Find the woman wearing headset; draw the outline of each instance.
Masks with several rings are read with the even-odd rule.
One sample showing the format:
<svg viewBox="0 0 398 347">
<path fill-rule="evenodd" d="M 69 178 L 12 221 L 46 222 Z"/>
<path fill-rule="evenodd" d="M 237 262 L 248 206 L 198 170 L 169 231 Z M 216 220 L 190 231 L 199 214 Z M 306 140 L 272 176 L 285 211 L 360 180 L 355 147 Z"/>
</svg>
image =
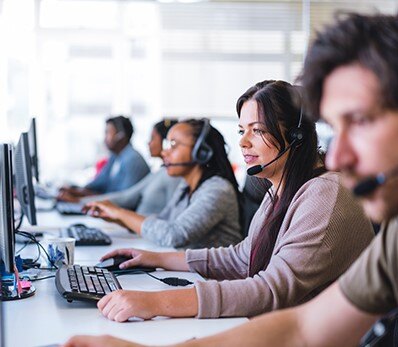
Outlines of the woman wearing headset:
<svg viewBox="0 0 398 347">
<path fill-rule="evenodd" d="M 151 266 L 178 271 L 193 271 L 213 280 L 196 282 L 192 288 L 157 292 L 117 291 L 106 296 L 98 302 L 98 307 L 107 318 L 121 322 L 134 315 L 147 319 L 157 316 L 209 318 L 233 316 L 253 316 L 264 312 L 296 305 L 306 301 L 315 296 L 346 270 L 372 239 L 373 231 L 361 208 L 348 191 L 341 186 L 338 174 L 325 172 L 317 147 L 317 137 L 314 123 L 303 117 L 297 102 L 300 98 L 298 89 L 283 81 L 265 81 L 255 85 L 242 95 L 237 102 L 239 121 L 240 144 L 244 158 L 250 172 L 271 182 L 272 186 L 266 195 L 250 226 L 248 237 L 236 246 L 163 253 L 150 252 L 133 249 L 120 249 L 107 254 L 103 259 L 119 255 L 132 258 L 119 266 L 123 268 L 139 265 Z"/>
<path fill-rule="evenodd" d="M 241 239 L 240 213 L 239 202 L 240 194 L 238 190 L 238 186 L 226 153 L 224 138 L 206 119 L 200 120 L 192 120 L 180 121 L 170 129 L 164 142 L 162 155 L 167 172 L 170 176 L 181 177 L 185 180 L 179 185 L 171 199 L 163 210 L 157 215 L 144 216 L 132 211 L 121 208 L 108 201 L 87 203 L 85 207 L 89 214 L 119 223 L 147 239 L 162 246 L 191 248 L 227 246 L 238 243 Z"/>
</svg>

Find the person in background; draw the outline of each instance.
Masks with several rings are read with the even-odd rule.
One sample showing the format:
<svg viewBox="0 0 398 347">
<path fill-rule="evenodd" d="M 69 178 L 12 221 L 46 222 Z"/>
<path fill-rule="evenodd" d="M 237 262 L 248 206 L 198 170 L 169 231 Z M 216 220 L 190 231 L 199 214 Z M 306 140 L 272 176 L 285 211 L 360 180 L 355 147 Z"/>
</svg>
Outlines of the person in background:
<svg viewBox="0 0 398 347">
<path fill-rule="evenodd" d="M 149 174 L 133 186 L 123 191 L 100 195 L 96 195 L 82 198 L 80 202 L 85 204 L 89 202 L 96 201 L 108 200 L 112 203 L 120 207 L 137 212 L 139 214 L 147 216 L 148 215 L 160 213 L 174 193 L 178 185 L 181 181 L 180 177 L 169 176 L 165 167 L 163 166 L 157 171 Z M 151 157 L 156 158 L 161 158 L 162 144 L 167 135 L 168 130 L 178 122 L 176 120 L 166 119 L 155 124 L 152 130 L 151 138 L 148 144 Z"/>
<path fill-rule="evenodd" d="M 305 61 L 302 80 L 307 96 L 309 110 L 315 116 L 320 116 L 333 127 L 335 135 L 327 155 L 327 163 L 330 168 L 342 171 L 345 184 L 359 196 L 368 215 L 376 222 L 384 222 L 380 232 L 369 247 L 340 279 L 312 301 L 298 307 L 265 315 L 239 327 L 214 336 L 182 343 L 177 346 L 304 346 L 311 347 L 358 346 L 363 335 L 378 318 L 391 312 L 390 316 L 384 318 L 361 340 L 361 346 L 397 346 L 394 318 L 398 304 L 398 150 L 398 77 L 398 17 L 388 15 L 364 15 L 351 13 L 339 18 L 336 23 L 328 27 L 318 34 L 309 50 Z M 134 346 L 138 345 L 110 337 L 74 337 L 67 343 L 68 347 L 90 347 L 96 344 L 103 346 Z"/>
<path fill-rule="evenodd" d="M 250 174 L 254 174 L 259 178 L 269 180 L 272 184 L 251 223 L 248 236 L 236 246 L 160 253 L 131 249 L 116 250 L 105 255 L 104 259 L 118 255 L 132 258 L 123 264 L 123 268 L 138 265 L 160 267 L 169 270 L 197 272 L 210 280 L 197 282 L 192 288 L 148 293 L 124 290 L 111 293 L 100 300 L 97 306 L 108 319 L 122 322 L 133 316 L 148 319 L 157 316 L 211 318 L 237 316 L 254 316 L 264 312 L 297 305 L 314 297 L 345 271 L 372 239 L 374 235 L 371 225 L 360 206 L 340 183 L 339 174 L 326 172 L 318 152 L 315 124 L 302 115 L 299 88 L 282 81 L 271 81 L 259 82 L 242 95 L 237 102 L 239 121 L 240 146 Z M 165 153 L 165 163 L 178 162 Z M 168 132 L 173 140 L 175 127 Z M 210 206 L 214 211 L 220 205 L 214 204 Z"/>
<path fill-rule="evenodd" d="M 70 186 L 61 188 L 57 198 L 59 201 L 78 202 L 81 197 L 97 194 L 101 194 L 119 191 L 126 189 L 137 183 L 149 173 L 150 169 L 141 154 L 134 149 L 130 142 L 132 136 L 134 132 L 133 126 L 130 120 L 123 116 L 117 116 L 106 120 L 105 141 L 106 146 L 112 154 L 106 164 L 98 175 L 93 180 L 84 187 L 78 187 Z"/>
<path fill-rule="evenodd" d="M 164 142 L 162 155 L 168 175 L 185 179 L 180 184 L 164 209 L 157 215 L 144 216 L 135 212 L 121 208 L 108 201 L 87 203 L 84 209 L 91 215 L 119 223 L 150 241 L 162 246 L 186 248 L 195 248 L 217 246 L 226 246 L 238 243 L 241 239 L 240 210 L 240 193 L 238 189 L 238 185 L 226 152 L 226 145 L 223 137 L 220 132 L 211 125 L 208 119 L 197 120 L 189 119 L 178 123 L 170 129 Z"/>
</svg>

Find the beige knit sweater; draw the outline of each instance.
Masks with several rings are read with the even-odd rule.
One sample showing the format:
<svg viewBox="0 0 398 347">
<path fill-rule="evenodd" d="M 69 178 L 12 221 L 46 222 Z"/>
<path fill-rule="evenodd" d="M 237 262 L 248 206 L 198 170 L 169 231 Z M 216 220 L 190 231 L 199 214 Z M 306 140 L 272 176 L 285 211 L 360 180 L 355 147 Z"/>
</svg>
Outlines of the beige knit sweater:
<svg viewBox="0 0 398 347">
<path fill-rule="evenodd" d="M 271 260 L 266 270 L 260 272 L 253 277 L 249 277 L 249 264 L 252 247 L 263 224 L 267 222 L 267 216 L 270 210 L 270 198 L 266 195 L 250 226 L 248 237 L 236 246 L 186 251 L 186 258 L 191 271 L 200 273 L 204 277 L 215 279 L 196 283 L 199 305 L 198 318 L 205 318 L 236 316 L 253 316 L 269 311 L 297 305 L 310 299 L 319 293 L 344 272 L 370 242 L 374 235 L 371 225 L 359 204 L 339 182 L 338 174 L 329 172 L 319 177 L 312 179 L 302 186 L 293 198 L 280 229 Z"/>
</svg>

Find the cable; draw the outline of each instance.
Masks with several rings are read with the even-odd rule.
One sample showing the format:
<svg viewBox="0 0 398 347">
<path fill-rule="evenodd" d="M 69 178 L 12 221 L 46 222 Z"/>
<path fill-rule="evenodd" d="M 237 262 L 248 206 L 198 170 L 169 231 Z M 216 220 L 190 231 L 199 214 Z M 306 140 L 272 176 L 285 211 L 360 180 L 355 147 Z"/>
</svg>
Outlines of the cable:
<svg viewBox="0 0 398 347">
<path fill-rule="evenodd" d="M 147 272 L 146 273 L 147 275 L 153 278 L 171 286 L 186 286 L 192 284 L 194 283 L 186 279 L 182 279 L 177 277 L 173 277 L 159 278 Z"/>
<path fill-rule="evenodd" d="M 37 240 L 36 237 L 25 231 L 18 230 L 16 233 L 27 238 L 31 241 L 37 245 L 39 254 L 35 262 L 39 259 L 41 254 L 41 249 L 44 252 L 48 260 L 52 267 L 53 267 L 56 269 L 58 269 L 58 267 L 50 257 L 48 253 L 38 240 L 37 242 Z"/>
<path fill-rule="evenodd" d="M 21 211 L 21 215 L 20 215 L 18 223 L 15 227 L 15 230 L 17 230 L 21 227 L 24 215 L 23 211 Z M 14 222 L 15 224 L 15 219 Z"/>
<path fill-rule="evenodd" d="M 145 271 L 132 269 L 131 270 L 127 269 L 128 270 L 122 270 L 122 272 L 115 271 L 114 274 L 117 276 L 119 276 L 131 273 L 142 273 L 146 274 L 151 277 L 168 285 L 173 286 L 185 286 L 189 285 L 194 284 L 194 283 L 186 279 L 179 278 L 177 277 L 173 277 L 159 278 Z"/>
<path fill-rule="evenodd" d="M 51 275 L 43 277 L 40 278 L 30 279 L 30 282 L 33 282 L 47 279 L 51 278 L 55 278 L 55 275 Z"/>
</svg>

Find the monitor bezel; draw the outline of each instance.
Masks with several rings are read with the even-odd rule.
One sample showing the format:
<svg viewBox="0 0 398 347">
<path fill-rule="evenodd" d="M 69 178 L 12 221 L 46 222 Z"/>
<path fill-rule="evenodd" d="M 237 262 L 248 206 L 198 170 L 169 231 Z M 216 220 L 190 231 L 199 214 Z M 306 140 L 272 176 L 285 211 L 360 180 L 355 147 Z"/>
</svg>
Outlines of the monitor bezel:
<svg viewBox="0 0 398 347">
<path fill-rule="evenodd" d="M 11 146 L 7 144 L 0 144 L 0 178 L 1 192 L 3 193 L 0 197 L 3 207 L 0 211 L 0 222 L 1 226 L 0 237 L 0 247 L 3 251 L 1 257 L 4 263 L 5 269 L 6 272 L 13 273 L 15 264 L 15 238 L 14 215 L 13 188 L 13 179 L 12 172 L 13 174 L 12 161 L 12 153 Z"/>
<path fill-rule="evenodd" d="M 33 186 L 32 169 L 29 145 L 28 134 L 22 132 L 14 153 L 14 158 L 15 168 L 14 166 L 16 195 L 21 207 L 23 214 L 27 216 L 28 220 L 31 225 L 37 225 L 36 209 L 35 202 L 35 195 Z M 20 163 L 22 167 L 18 167 Z"/>
</svg>

